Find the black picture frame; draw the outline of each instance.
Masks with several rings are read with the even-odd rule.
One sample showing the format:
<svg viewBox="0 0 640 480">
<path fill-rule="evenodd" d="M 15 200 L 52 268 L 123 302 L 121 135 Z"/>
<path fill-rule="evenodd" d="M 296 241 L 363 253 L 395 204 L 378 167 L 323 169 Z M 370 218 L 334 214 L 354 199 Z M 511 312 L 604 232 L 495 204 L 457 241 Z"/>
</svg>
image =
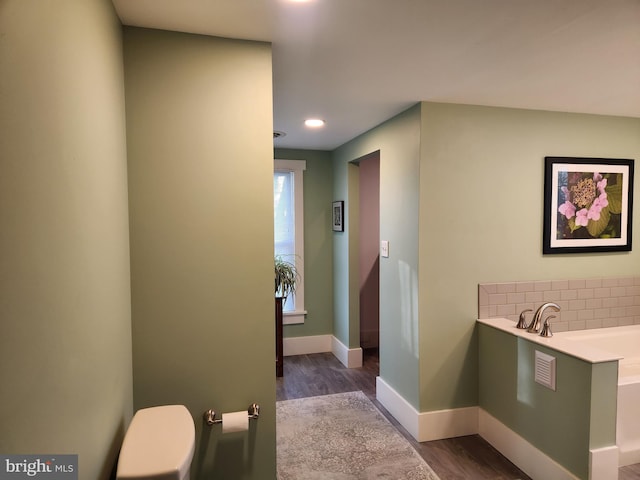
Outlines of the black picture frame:
<svg viewBox="0 0 640 480">
<path fill-rule="evenodd" d="M 567 157 L 545 157 L 544 189 L 543 254 L 557 254 L 632 251 L 632 220 L 634 160 L 625 159 Z"/>
<path fill-rule="evenodd" d="M 344 232 L 344 201 L 334 201 L 332 204 L 332 228 L 334 232 Z"/>
</svg>

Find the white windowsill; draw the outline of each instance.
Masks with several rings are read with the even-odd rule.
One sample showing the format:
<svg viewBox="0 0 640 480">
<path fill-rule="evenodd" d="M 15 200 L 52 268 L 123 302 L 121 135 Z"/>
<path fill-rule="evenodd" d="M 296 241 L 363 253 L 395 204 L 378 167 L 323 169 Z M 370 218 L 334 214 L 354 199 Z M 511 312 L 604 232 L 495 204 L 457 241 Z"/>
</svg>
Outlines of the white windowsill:
<svg viewBox="0 0 640 480">
<path fill-rule="evenodd" d="M 307 312 L 306 310 L 302 311 L 297 311 L 283 312 L 283 325 L 304 324 L 304 319 Z"/>
</svg>

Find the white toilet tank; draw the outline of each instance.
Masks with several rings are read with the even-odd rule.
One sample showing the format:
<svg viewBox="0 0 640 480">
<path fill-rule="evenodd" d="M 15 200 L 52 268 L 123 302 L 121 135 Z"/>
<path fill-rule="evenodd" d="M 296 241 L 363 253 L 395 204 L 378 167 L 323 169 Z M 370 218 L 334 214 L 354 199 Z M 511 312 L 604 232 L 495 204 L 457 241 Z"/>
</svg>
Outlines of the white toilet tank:
<svg viewBox="0 0 640 480">
<path fill-rule="evenodd" d="M 195 427 L 191 415 L 185 406 L 179 405 L 167 405 L 141 409 L 136 412 L 125 435 L 118 462 L 116 478 L 122 480 L 188 480 L 195 446 Z"/>
</svg>

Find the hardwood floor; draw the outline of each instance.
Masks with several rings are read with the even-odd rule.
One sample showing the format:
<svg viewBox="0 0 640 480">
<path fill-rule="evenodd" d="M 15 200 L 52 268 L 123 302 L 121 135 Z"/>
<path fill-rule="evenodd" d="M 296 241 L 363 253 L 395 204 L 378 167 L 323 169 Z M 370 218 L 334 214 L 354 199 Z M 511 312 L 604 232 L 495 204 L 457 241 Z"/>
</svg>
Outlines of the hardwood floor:
<svg viewBox="0 0 640 480">
<path fill-rule="evenodd" d="M 498 480 L 526 480 L 531 479 L 511 463 L 478 435 L 420 443 L 415 441 L 411 436 L 384 408 L 375 398 L 375 378 L 378 374 L 378 357 L 375 351 L 365 353 L 363 368 L 347 369 L 330 353 L 284 357 L 284 376 L 277 379 L 277 400 L 281 400 L 361 390 L 408 440 L 442 480 L 481 480 L 485 479 Z"/>
<path fill-rule="evenodd" d="M 379 371 L 377 351 L 366 351 L 364 357 L 363 368 L 347 369 L 330 353 L 284 357 L 284 376 L 277 378 L 277 400 L 282 400 L 361 390 L 408 440 L 442 480 L 532 480 L 478 435 L 419 443 L 393 418 L 375 398 L 375 379 Z M 640 464 L 619 468 L 619 480 L 640 480 Z"/>
</svg>

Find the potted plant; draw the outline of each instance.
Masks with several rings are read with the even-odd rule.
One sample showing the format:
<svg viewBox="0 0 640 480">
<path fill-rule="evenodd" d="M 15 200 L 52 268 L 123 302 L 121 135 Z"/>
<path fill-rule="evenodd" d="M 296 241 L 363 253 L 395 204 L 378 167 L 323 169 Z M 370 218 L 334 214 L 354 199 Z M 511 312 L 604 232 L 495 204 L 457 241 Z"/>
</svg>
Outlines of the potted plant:
<svg viewBox="0 0 640 480">
<path fill-rule="evenodd" d="M 286 260 L 280 255 L 276 255 L 274 259 L 275 267 L 275 294 L 276 298 L 282 298 L 284 302 L 290 294 L 295 293 L 296 283 L 299 277 L 295 264 Z"/>
<path fill-rule="evenodd" d="M 295 292 L 296 286 L 299 276 L 295 264 L 286 260 L 280 255 L 274 256 L 275 272 L 275 312 L 276 334 L 276 374 L 278 377 L 283 376 L 283 304 L 289 295 Z"/>
</svg>

